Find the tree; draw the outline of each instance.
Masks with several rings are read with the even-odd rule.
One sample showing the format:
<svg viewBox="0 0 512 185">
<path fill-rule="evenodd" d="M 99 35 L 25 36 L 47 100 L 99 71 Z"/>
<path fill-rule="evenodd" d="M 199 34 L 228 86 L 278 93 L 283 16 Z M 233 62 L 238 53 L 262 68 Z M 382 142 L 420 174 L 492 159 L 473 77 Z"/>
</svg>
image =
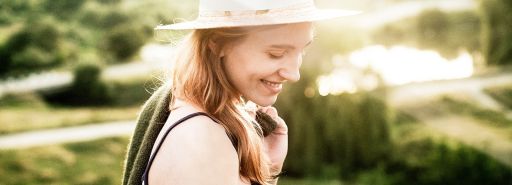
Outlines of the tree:
<svg viewBox="0 0 512 185">
<path fill-rule="evenodd" d="M 30 72 L 48 68 L 56 66 L 62 63 L 65 57 L 63 56 L 60 45 L 62 34 L 55 22 L 49 19 L 43 19 L 37 21 L 31 22 L 21 30 L 11 36 L 0 50 L 2 68 L 0 70 L 0 76 L 8 76 L 6 75 L 18 76 Z"/>
<path fill-rule="evenodd" d="M 447 40 L 448 35 L 447 35 L 450 28 L 450 23 L 447 14 L 437 9 L 433 9 L 431 10 L 424 11 L 418 16 L 417 20 L 418 40 L 426 47 L 430 47 L 435 46 L 440 43 Z"/>
<path fill-rule="evenodd" d="M 68 19 L 73 16 L 70 16 L 80 11 L 78 11 L 82 6 L 85 2 L 85 0 L 46 0 L 43 5 L 42 5 L 45 11 L 52 13 L 57 17 L 61 19 Z"/>
<path fill-rule="evenodd" d="M 512 1 L 508 0 L 482 0 L 480 5 L 482 24 L 482 41 L 482 50 L 487 63 L 491 65 L 497 65 L 512 64 L 512 32 L 510 32 L 510 28 L 512 28 L 512 11 Z"/>
</svg>

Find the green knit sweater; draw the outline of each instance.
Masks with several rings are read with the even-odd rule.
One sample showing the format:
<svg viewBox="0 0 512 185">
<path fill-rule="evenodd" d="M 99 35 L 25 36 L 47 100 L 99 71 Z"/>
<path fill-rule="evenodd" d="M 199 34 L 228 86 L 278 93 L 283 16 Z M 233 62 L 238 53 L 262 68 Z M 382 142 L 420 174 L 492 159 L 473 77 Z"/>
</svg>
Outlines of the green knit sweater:
<svg viewBox="0 0 512 185">
<path fill-rule="evenodd" d="M 170 113 L 168 109 L 171 96 L 171 89 L 170 85 L 163 85 L 158 89 L 157 89 L 145 103 L 138 117 L 135 130 L 130 142 L 124 165 L 123 179 L 122 184 L 125 185 L 142 185 L 142 176 L 150 156 L 150 152 L 155 141 L 167 118 Z M 264 113 L 257 111 L 256 121 L 261 125 L 263 131 L 263 135 L 268 135 L 276 126 L 276 122 L 273 121 L 272 118 Z"/>
</svg>

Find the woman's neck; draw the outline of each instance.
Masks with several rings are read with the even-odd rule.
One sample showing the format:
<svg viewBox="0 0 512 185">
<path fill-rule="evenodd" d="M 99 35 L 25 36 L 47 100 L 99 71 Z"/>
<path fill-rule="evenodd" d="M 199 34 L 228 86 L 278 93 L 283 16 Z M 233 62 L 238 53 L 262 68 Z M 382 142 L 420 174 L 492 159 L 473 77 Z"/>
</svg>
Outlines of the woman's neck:
<svg viewBox="0 0 512 185">
<path fill-rule="evenodd" d="M 205 109 L 200 106 L 193 103 L 193 102 L 186 99 L 183 99 L 178 97 L 174 97 L 172 104 L 170 107 L 170 109 L 171 111 L 177 109 L 181 107 L 187 107 L 185 106 L 191 107 L 201 112 L 206 112 Z"/>
</svg>

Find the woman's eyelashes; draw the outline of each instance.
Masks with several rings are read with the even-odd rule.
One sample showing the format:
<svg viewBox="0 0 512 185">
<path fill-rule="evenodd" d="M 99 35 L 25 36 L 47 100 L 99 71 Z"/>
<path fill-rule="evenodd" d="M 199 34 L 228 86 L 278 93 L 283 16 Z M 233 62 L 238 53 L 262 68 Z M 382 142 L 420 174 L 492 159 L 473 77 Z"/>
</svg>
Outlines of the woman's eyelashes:
<svg viewBox="0 0 512 185">
<path fill-rule="evenodd" d="M 284 55 L 288 52 L 284 51 L 271 51 L 267 53 L 269 57 L 269 58 L 274 59 L 280 59 L 284 57 Z"/>
<path fill-rule="evenodd" d="M 285 50 L 281 51 L 271 51 L 267 52 L 268 57 L 271 59 L 275 59 L 275 60 L 283 58 L 283 57 L 289 53 L 289 51 Z M 306 53 L 305 49 L 304 49 L 299 53 L 297 54 L 301 57 L 305 57 L 304 56 Z"/>
</svg>

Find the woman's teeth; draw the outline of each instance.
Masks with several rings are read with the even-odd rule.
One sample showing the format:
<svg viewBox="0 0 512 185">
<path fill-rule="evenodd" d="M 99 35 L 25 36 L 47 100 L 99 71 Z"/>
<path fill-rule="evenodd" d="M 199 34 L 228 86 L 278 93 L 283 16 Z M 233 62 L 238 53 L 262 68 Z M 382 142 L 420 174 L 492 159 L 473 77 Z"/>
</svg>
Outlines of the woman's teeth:
<svg viewBox="0 0 512 185">
<path fill-rule="evenodd" d="M 282 84 L 280 83 L 276 83 L 264 80 L 262 80 L 264 83 L 270 86 L 278 88 L 276 87 L 278 87 Z"/>
</svg>

